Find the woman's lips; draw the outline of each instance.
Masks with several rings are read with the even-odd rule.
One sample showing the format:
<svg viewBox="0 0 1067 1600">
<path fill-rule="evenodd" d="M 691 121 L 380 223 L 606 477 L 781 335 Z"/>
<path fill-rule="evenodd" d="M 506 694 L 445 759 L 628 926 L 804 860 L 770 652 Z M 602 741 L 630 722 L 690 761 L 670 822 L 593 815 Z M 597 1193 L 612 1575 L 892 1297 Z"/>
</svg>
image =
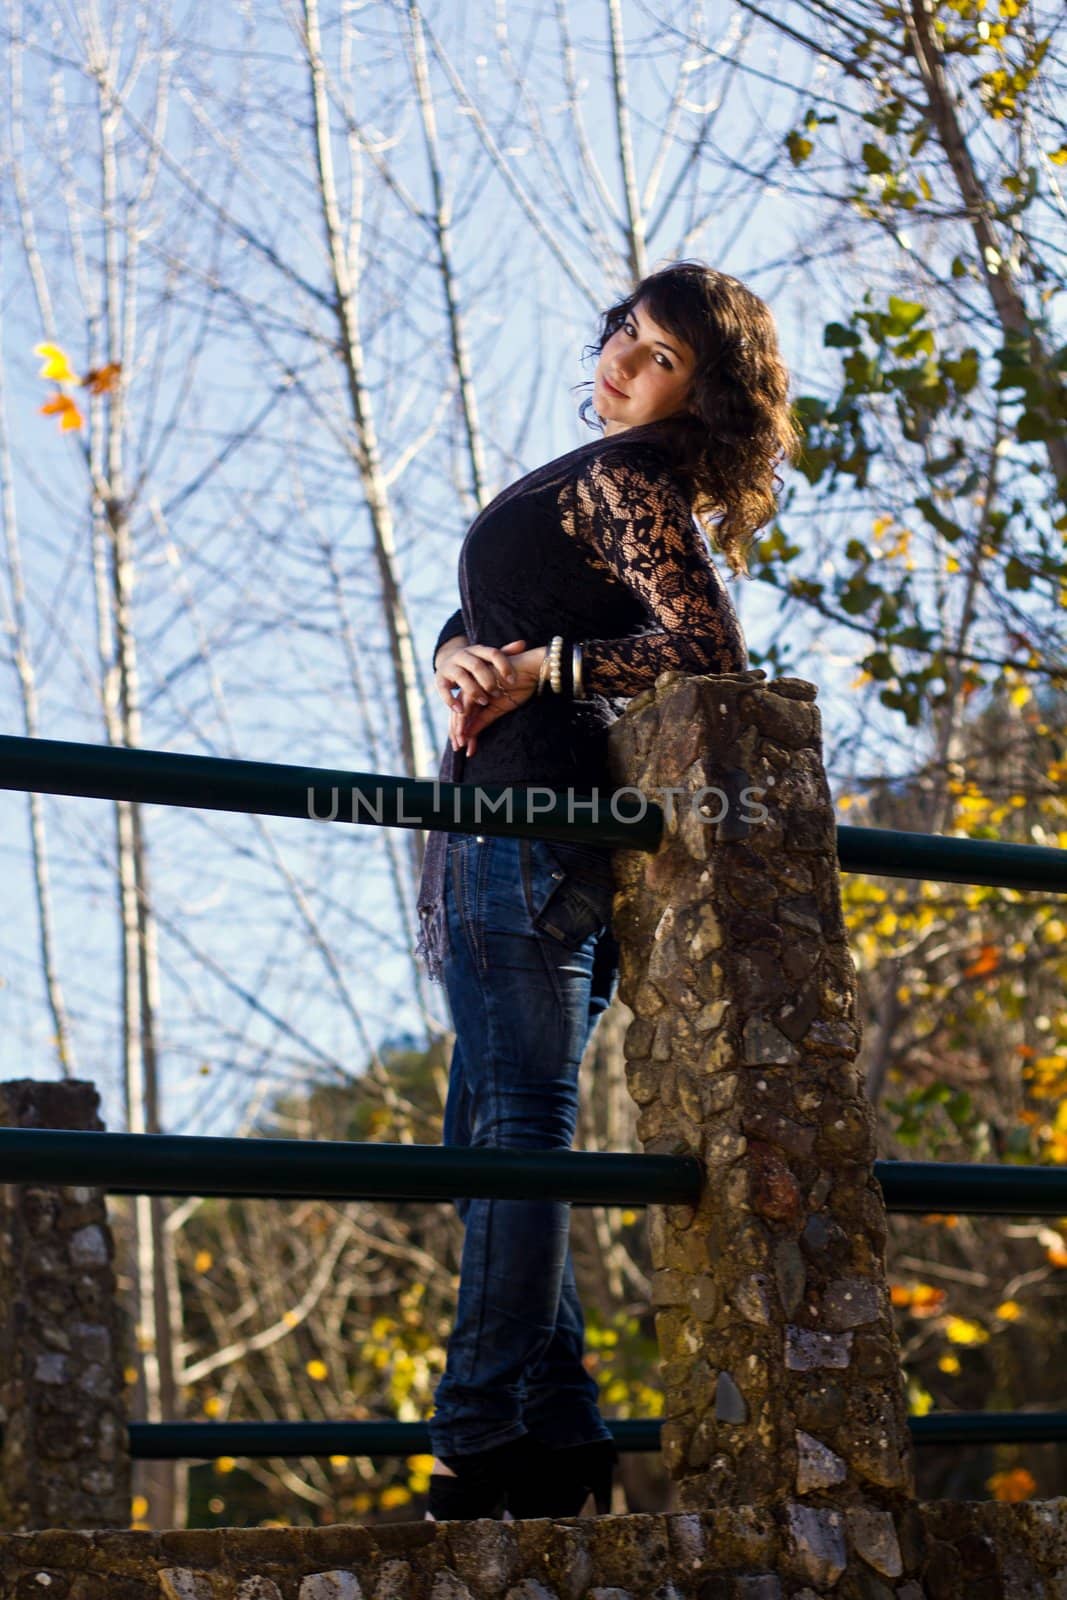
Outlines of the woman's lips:
<svg viewBox="0 0 1067 1600">
<path fill-rule="evenodd" d="M 627 396 L 613 385 L 605 377 L 602 381 L 609 392 L 612 393 L 621 398 L 626 398 Z"/>
</svg>

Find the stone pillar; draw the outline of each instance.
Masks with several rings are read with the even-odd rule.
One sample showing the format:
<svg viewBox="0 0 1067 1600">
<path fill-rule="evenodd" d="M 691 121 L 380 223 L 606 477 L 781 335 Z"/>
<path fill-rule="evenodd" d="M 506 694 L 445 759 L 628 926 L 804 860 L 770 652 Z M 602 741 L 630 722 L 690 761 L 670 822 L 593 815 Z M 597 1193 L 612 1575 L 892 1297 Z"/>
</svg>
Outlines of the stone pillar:
<svg viewBox="0 0 1067 1600">
<path fill-rule="evenodd" d="M 656 855 L 619 851 L 614 924 L 621 946 L 620 996 L 635 1013 L 626 1038 L 627 1073 L 645 1151 L 696 1154 L 705 1164 L 706 1184 L 698 1207 L 650 1207 L 649 1220 L 665 1408 L 661 1446 L 684 1509 L 784 1503 L 788 1533 L 799 1550 L 830 1552 L 807 1563 L 821 1574 L 835 1570 L 846 1530 L 870 1566 L 892 1578 L 903 1571 L 892 1511 L 903 1511 L 914 1492 L 904 1393 L 884 1266 L 886 1211 L 873 1175 L 874 1121 L 856 1066 L 855 976 L 842 915 L 833 809 L 821 759 L 821 731 L 813 684 L 755 672 L 718 677 L 661 674 L 654 688 L 635 698 L 611 734 L 614 777 L 674 811 Z"/>
<path fill-rule="evenodd" d="M 126 1528 L 130 1518 L 130 1469 L 123 1389 L 122 1340 L 104 1192 L 100 1189 L 25 1183 L 0 1188 L 0 1424 L 4 1430 L 0 1460 L 0 1526 L 12 1532 L 52 1528 Z M 0 1084 L 0 1124 L 5 1127 L 102 1130 L 96 1089 L 90 1082 L 19 1080 Z"/>
</svg>

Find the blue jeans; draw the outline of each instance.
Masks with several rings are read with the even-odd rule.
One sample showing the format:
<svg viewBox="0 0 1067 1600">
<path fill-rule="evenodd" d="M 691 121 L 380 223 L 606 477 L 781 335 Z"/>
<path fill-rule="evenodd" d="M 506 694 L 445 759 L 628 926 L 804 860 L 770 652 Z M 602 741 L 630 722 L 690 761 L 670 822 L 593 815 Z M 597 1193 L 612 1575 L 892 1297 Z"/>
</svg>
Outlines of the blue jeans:
<svg viewBox="0 0 1067 1600">
<path fill-rule="evenodd" d="M 612 886 L 610 852 L 598 848 L 523 839 L 449 835 L 445 892 L 450 952 L 445 963 L 445 985 L 456 1034 L 444 1118 L 444 1145 L 527 1150 L 571 1147 L 577 1123 L 579 1065 L 591 1027 L 610 999 L 617 968 L 617 948 L 610 929 Z M 585 1329 L 569 1244 L 570 1204 L 562 1201 L 461 1198 L 454 1202 L 465 1228 L 457 1311 L 428 1429 L 437 1458 L 487 1450 L 529 1433 L 552 1448 L 612 1437 L 598 1412 L 598 1385 L 583 1363 Z"/>
</svg>

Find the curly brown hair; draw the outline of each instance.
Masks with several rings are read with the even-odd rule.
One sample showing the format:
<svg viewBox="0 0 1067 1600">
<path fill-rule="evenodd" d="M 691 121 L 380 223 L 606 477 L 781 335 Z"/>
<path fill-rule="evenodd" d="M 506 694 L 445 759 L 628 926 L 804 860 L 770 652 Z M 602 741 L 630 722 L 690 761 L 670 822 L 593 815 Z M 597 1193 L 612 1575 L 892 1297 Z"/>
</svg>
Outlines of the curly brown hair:
<svg viewBox="0 0 1067 1600">
<path fill-rule="evenodd" d="M 630 294 L 602 313 L 599 339 L 584 349 L 582 359 L 597 355 L 640 302 L 654 321 L 686 342 L 697 356 L 687 411 L 663 420 L 619 430 L 619 440 L 649 439 L 665 450 L 673 470 L 709 540 L 723 552 L 734 574 L 750 575 L 746 555 L 757 534 L 776 512 L 783 481 L 774 469 L 783 458 L 796 462 L 803 441 L 788 396 L 789 374 L 779 350 L 776 325 L 769 307 L 739 280 L 698 261 L 678 261 L 643 278 Z M 589 394 L 578 409 L 589 427 L 604 426 Z"/>
</svg>

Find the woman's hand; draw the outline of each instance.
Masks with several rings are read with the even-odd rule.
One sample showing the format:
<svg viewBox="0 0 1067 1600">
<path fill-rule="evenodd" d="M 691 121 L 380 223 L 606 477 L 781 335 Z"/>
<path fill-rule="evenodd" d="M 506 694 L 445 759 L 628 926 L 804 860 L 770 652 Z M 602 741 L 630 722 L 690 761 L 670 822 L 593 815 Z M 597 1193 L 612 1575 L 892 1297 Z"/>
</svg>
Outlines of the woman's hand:
<svg viewBox="0 0 1067 1600">
<path fill-rule="evenodd" d="M 509 665 L 514 673 L 511 685 L 502 685 L 484 701 L 480 699 L 467 710 L 458 699 L 453 702 L 450 721 L 450 737 L 454 751 L 465 749 L 467 756 L 473 756 L 477 747 L 477 736 L 484 728 L 529 700 L 536 691 L 540 669 L 546 653 L 546 646 L 541 646 L 512 655 Z M 514 646 L 503 647 L 510 652 Z"/>
<path fill-rule="evenodd" d="M 457 705 L 465 714 L 479 706 L 488 706 L 492 694 L 516 681 L 512 658 L 525 648 L 525 640 L 516 640 L 501 648 L 470 644 L 465 635 L 457 635 L 442 646 L 435 662 L 435 685 L 451 714 Z"/>
</svg>

